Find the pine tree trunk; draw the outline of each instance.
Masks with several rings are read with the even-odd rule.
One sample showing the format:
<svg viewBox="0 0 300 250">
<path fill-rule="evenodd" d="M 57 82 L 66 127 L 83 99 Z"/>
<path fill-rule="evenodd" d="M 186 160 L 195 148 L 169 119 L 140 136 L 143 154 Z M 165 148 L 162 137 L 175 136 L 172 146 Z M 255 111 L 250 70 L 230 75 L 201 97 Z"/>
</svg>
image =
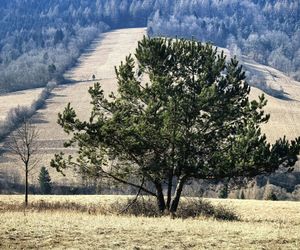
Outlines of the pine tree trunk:
<svg viewBox="0 0 300 250">
<path fill-rule="evenodd" d="M 165 211 L 166 207 L 165 201 L 164 199 L 163 190 L 161 184 L 162 183 L 155 183 L 156 188 L 157 200 L 158 207 L 160 212 L 163 213 Z"/>
<path fill-rule="evenodd" d="M 166 206 L 169 211 L 170 208 L 171 198 L 172 194 L 173 176 L 173 170 L 171 170 L 169 174 L 168 185 L 167 195 L 167 199 Z"/>
<path fill-rule="evenodd" d="M 183 178 L 180 178 L 177 184 L 174 196 L 170 209 L 170 213 L 173 214 L 176 212 L 179 204 L 179 202 L 183 188 L 183 187 L 185 183 L 186 178 L 185 177 L 181 177 Z"/>
</svg>

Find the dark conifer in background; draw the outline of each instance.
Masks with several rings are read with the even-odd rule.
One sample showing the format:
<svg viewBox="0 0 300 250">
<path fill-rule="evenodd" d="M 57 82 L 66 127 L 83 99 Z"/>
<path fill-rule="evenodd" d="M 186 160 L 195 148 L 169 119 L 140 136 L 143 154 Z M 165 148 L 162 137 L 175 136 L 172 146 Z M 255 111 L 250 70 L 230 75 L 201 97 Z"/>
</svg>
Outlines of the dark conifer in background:
<svg viewBox="0 0 300 250">
<path fill-rule="evenodd" d="M 48 170 L 44 167 L 42 167 L 39 174 L 39 179 L 40 189 L 42 194 L 51 194 L 52 189 L 52 185 L 50 176 Z"/>
</svg>

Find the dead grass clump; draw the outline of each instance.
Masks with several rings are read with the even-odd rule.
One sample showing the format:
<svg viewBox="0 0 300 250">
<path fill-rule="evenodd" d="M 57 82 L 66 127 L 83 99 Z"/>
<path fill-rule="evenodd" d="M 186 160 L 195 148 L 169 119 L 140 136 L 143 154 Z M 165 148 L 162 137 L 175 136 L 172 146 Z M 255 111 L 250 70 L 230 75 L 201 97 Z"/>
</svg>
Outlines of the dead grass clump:
<svg viewBox="0 0 300 250">
<path fill-rule="evenodd" d="M 174 216 L 183 219 L 201 217 L 199 216 L 210 217 L 220 220 L 224 220 L 233 221 L 239 220 L 239 216 L 237 214 L 233 209 L 220 204 L 214 205 L 206 200 L 195 198 L 188 198 L 190 199 L 183 200 L 176 213 Z M 122 202 L 115 202 L 110 205 L 111 212 L 114 214 L 119 210 L 119 214 L 132 215 L 136 216 L 157 217 L 162 215 L 158 209 L 155 200 L 151 199 L 137 199 L 139 200 L 128 199 L 126 203 Z"/>
<path fill-rule="evenodd" d="M 30 212 L 57 211 L 59 212 L 68 211 L 98 215 L 121 215 L 132 216 L 155 217 L 159 217 L 163 215 L 167 215 L 167 213 L 161 214 L 157 207 L 156 200 L 148 198 L 118 200 L 117 200 L 108 204 L 104 203 L 86 203 L 88 204 L 70 201 L 54 201 L 50 202 L 43 200 L 30 202 L 26 208 L 26 211 Z M 231 209 L 222 205 L 214 205 L 207 201 L 202 199 L 190 198 L 182 201 L 176 213 L 171 216 L 184 219 L 189 218 L 194 218 L 202 216 L 207 217 L 211 217 L 220 220 L 239 220 L 239 216 Z M 0 212 L 5 212 L 9 211 L 14 212 L 19 212 L 24 211 L 24 203 L 10 203 L 0 202 Z"/>
<path fill-rule="evenodd" d="M 117 201 L 112 203 L 109 207 L 110 210 L 112 214 L 119 214 L 128 215 L 139 216 L 152 217 L 156 217 L 161 216 L 161 214 L 157 207 L 155 200 L 151 199 L 147 198 L 149 199 L 127 199 L 126 203 L 125 201 L 121 202 Z"/>
<path fill-rule="evenodd" d="M 176 214 L 178 217 L 185 218 L 193 218 L 202 216 L 207 217 L 211 217 L 219 220 L 223 220 L 234 221 L 239 220 L 239 216 L 237 214 L 233 209 L 220 204 L 214 205 L 210 202 L 206 200 L 197 198 L 188 198 L 187 200 L 183 201 L 178 209 Z"/>
<path fill-rule="evenodd" d="M 85 212 L 91 214 L 101 213 L 103 212 L 101 208 L 103 208 L 101 206 L 97 206 L 94 204 L 87 204 L 87 205 L 74 202 L 65 201 L 61 202 L 58 201 L 54 202 L 47 202 L 43 200 L 38 201 L 30 202 L 26 208 L 27 211 L 35 212 L 50 211 L 69 211 L 80 212 L 84 213 Z M 0 202 L 0 212 L 7 211 L 19 212 L 24 210 L 24 203 L 6 203 Z"/>
<path fill-rule="evenodd" d="M 74 202 L 64 201 L 66 202 L 58 202 L 60 201 L 54 202 L 47 202 L 43 200 L 40 201 L 31 203 L 29 207 L 27 208 L 29 209 L 40 212 L 45 210 L 56 211 L 56 210 L 61 211 L 70 211 L 81 212 L 96 213 L 96 208 L 93 204 L 89 204 L 87 205 Z"/>
</svg>

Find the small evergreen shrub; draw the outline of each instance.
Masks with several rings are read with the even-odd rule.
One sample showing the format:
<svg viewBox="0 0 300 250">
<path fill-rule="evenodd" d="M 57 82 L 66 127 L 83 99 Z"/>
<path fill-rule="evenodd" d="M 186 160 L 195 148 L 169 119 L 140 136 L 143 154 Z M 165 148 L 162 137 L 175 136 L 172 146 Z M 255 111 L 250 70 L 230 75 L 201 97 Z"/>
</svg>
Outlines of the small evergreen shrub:
<svg viewBox="0 0 300 250">
<path fill-rule="evenodd" d="M 219 195 L 218 197 L 222 199 L 224 199 L 228 198 L 228 186 L 226 185 L 220 190 Z"/>
<path fill-rule="evenodd" d="M 267 200 L 277 201 L 278 199 L 277 195 L 272 191 L 267 195 Z"/>
<path fill-rule="evenodd" d="M 39 179 L 40 190 L 42 194 L 51 194 L 52 189 L 52 185 L 50 176 L 48 170 L 44 167 L 42 167 L 40 171 L 38 181 Z"/>
</svg>

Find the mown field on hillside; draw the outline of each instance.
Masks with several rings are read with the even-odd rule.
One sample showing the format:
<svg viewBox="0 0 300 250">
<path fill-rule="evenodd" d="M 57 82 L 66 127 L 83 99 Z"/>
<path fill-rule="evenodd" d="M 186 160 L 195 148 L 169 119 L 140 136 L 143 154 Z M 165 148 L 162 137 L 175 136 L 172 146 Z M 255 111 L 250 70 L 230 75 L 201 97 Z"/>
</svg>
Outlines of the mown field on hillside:
<svg viewBox="0 0 300 250">
<path fill-rule="evenodd" d="M 3 210 L 3 207 L 14 204 L 22 204 L 23 196 L 0 196 L 0 249 L 6 249 L 10 248 L 17 249 L 48 249 L 52 248 L 59 249 L 300 249 L 300 203 L 294 202 L 286 202 L 243 200 L 224 200 L 212 199 L 208 200 L 214 205 L 221 204 L 235 211 L 241 218 L 237 221 L 224 221 L 211 218 L 201 217 L 190 219 L 172 219 L 168 216 L 157 218 L 93 214 L 77 211 L 68 210 L 64 211 L 50 210 L 30 210 L 25 214 L 21 211 Z M 48 202 L 72 202 L 76 204 L 98 205 L 115 201 L 124 202 L 128 197 L 121 196 L 30 196 L 30 202 L 38 202 L 42 200 Z"/>
<path fill-rule="evenodd" d="M 45 107 L 37 111 L 32 120 L 39 132 L 39 137 L 40 149 L 38 153 L 39 163 L 35 171 L 33 171 L 30 177 L 30 183 L 36 184 L 40 167 L 43 166 L 49 167 L 50 160 L 53 158 L 54 154 L 64 150 L 63 145 L 64 141 L 68 139 L 68 135 L 63 130 L 57 123 L 58 113 L 63 111 L 69 101 L 81 119 L 88 119 L 91 111 L 90 98 L 88 90 L 96 81 L 100 81 L 106 94 L 116 90 L 116 80 L 114 66 L 117 66 L 129 53 L 133 53 L 138 43 L 146 33 L 145 28 L 133 28 L 131 29 L 123 29 L 101 34 L 92 44 L 90 48 L 85 51 L 79 59 L 77 66 L 66 72 L 65 77 L 74 82 L 71 84 L 61 85 L 54 89 L 51 96 L 46 102 Z M 7 152 L 0 158 L 0 184 L 1 182 L 1 174 L 12 180 L 23 178 L 23 172 L 22 165 L 11 153 Z M 28 90 L 26 96 L 17 95 L 20 99 L 16 100 L 16 94 L 12 93 L 0 97 L 0 112 L 4 105 L 8 110 L 17 106 L 17 104 L 28 106 L 35 100 L 34 94 L 37 90 L 32 90 L 31 96 L 27 97 L 31 90 Z M 69 185 L 81 182 L 79 178 L 71 172 L 68 173 L 67 178 L 65 178 L 54 170 L 49 168 L 50 173 L 53 182 Z M 75 149 L 64 151 L 67 153 L 75 153 Z M 93 73 L 97 79 L 92 81 Z M 7 103 L 7 99 L 12 100 Z"/>
<path fill-rule="evenodd" d="M 1 94 L 0 97 L 1 102 L 0 103 L 0 121 L 5 120 L 10 110 L 19 106 L 24 106 L 28 107 L 38 98 L 42 91 L 42 88 L 38 88 L 34 89 L 21 91 L 17 91 L 12 93 Z"/>
</svg>

